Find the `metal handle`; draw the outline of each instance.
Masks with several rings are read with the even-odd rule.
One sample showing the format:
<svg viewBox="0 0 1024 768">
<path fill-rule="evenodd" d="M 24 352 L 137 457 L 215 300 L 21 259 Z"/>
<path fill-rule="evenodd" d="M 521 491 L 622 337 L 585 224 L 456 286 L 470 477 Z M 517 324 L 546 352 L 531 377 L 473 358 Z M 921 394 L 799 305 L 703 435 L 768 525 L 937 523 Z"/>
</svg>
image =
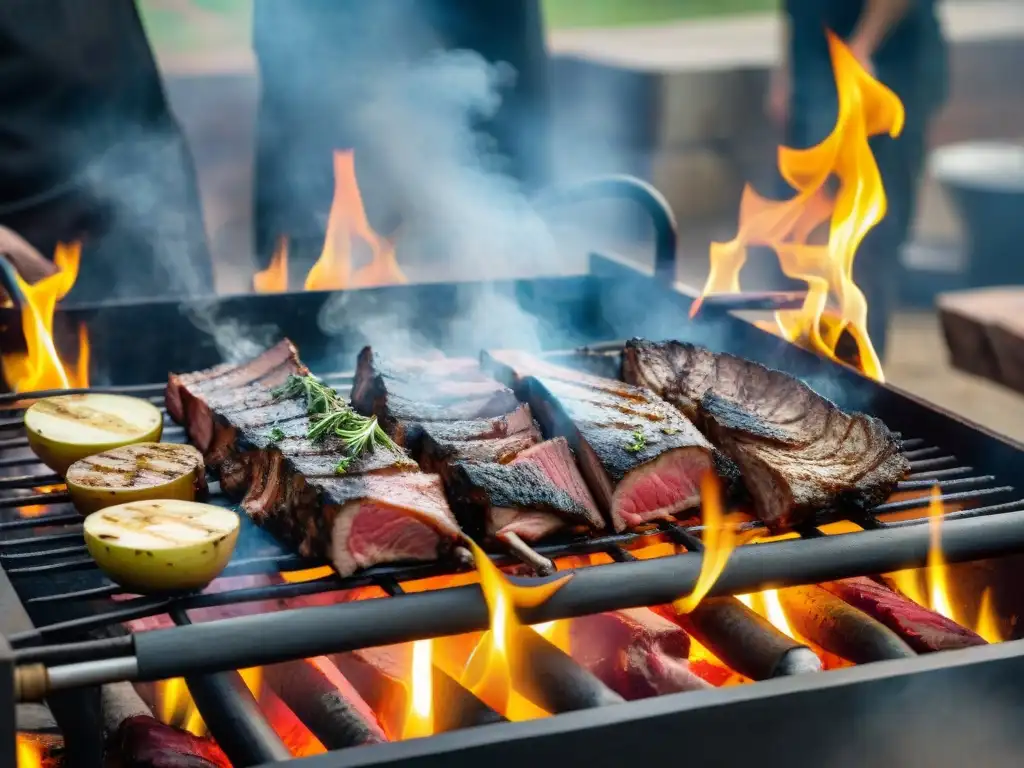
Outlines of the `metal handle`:
<svg viewBox="0 0 1024 768">
<path fill-rule="evenodd" d="M 597 177 L 573 184 L 552 186 L 539 192 L 534 199 L 534 207 L 541 212 L 570 204 L 607 199 L 623 199 L 637 202 L 649 216 L 655 231 L 655 277 L 671 282 L 675 280 L 678 231 L 676 219 L 668 201 L 654 186 L 636 177 L 625 175 L 610 175 Z"/>
<path fill-rule="evenodd" d="M 19 309 L 25 305 L 26 301 L 18 282 L 18 273 L 6 252 L 0 252 L 0 285 L 9 297 L 15 308 Z"/>
</svg>

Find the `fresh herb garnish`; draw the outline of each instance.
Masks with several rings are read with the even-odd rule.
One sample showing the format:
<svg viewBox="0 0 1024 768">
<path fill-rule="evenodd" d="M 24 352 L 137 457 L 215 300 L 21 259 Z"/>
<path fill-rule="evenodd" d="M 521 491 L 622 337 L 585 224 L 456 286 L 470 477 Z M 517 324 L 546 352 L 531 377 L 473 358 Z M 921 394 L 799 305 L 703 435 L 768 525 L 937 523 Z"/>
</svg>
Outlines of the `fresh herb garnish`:
<svg viewBox="0 0 1024 768">
<path fill-rule="evenodd" d="M 679 431 L 679 429 L 672 427 L 662 427 L 661 430 L 662 433 L 669 436 L 677 434 Z"/>
<path fill-rule="evenodd" d="M 270 429 L 268 435 L 269 439 L 273 442 L 278 442 L 283 439 L 284 439 L 285 435 L 284 431 L 279 427 L 275 426 Z"/>
<path fill-rule="evenodd" d="M 633 431 L 631 435 L 632 441 L 625 446 L 626 450 L 633 453 L 637 453 L 643 450 L 647 443 L 644 433 L 638 429 Z"/>
<path fill-rule="evenodd" d="M 311 423 L 305 436 L 313 442 L 321 442 L 331 436 L 336 436 L 342 440 L 349 454 L 335 465 L 335 473 L 344 474 L 353 460 L 366 451 L 381 446 L 397 451 L 397 447 L 380 426 L 376 417 L 366 417 L 354 411 L 350 406 L 334 389 L 327 386 L 311 375 L 302 376 L 290 375 L 284 384 L 272 391 L 274 398 L 304 397 Z"/>
</svg>

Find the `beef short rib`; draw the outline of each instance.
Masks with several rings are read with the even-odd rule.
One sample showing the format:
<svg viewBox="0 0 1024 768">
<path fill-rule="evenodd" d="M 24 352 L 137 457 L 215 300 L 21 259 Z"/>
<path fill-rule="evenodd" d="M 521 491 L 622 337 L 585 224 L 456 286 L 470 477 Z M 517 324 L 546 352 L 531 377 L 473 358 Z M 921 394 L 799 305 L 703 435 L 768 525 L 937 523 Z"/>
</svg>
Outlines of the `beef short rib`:
<svg viewBox="0 0 1024 768">
<path fill-rule="evenodd" d="M 392 436 L 408 447 L 423 469 L 443 476 L 450 502 L 464 530 L 475 536 L 501 539 L 514 533 L 525 541 L 535 541 L 566 527 L 602 528 L 604 523 L 581 477 L 574 456 L 565 441 L 544 441 L 528 406 L 520 403 L 513 392 L 483 372 L 477 361 L 431 355 L 421 358 L 386 362 L 368 348 L 360 352 L 352 400 L 362 412 L 375 414 L 388 428 Z"/>
<path fill-rule="evenodd" d="M 630 382 L 651 388 L 695 421 L 709 439 L 738 465 L 759 517 L 773 530 L 785 529 L 808 519 L 814 512 L 828 508 L 869 508 L 883 501 L 909 469 L 897 439 L 880 420 L 860 413 L 847 413 L 796 378 L 745 359 L 676 341 L 654 343 L 636 338 L 627 343 L 623 359 L 623 376 Z"/>
<path fill-rule="evenodd" d="M 600 507 L 606 514 L 617 532 L 698 506 L 701 476 L 715 468 L 715 449 L 690 421 L 665 402 L 646 389 L 552 365 L 522 352 L 496 351 L 485 354 L 486 363 L 504 380 L 511 382 L 529 402 L 546 435 L 564 435 L 580 459 L 581 469 Z"/>
<path fill-rule="evenodd" d="M 343 577 L 376 564 L 397 561 L 438 559 L 461 534 L 446 501 L 439 476 L 424 473 L 401 451 L 379 446 L 339 466 L 349 451 L 336 436 L 315 444 L 306 437 L 310 424 L 304 397 L 280 398 L 267 387 L 282 384 L 289 374 L 307 372 L 287 340 L 249 362 L 170 378 L 167 400 L 176 399 L 188 433 L 204 453 L 209 467 L 218 471 L 223 491 L 237 498 L 250 518 L 296 548 L 300 555 L 329 560 Z"/>
</svg>

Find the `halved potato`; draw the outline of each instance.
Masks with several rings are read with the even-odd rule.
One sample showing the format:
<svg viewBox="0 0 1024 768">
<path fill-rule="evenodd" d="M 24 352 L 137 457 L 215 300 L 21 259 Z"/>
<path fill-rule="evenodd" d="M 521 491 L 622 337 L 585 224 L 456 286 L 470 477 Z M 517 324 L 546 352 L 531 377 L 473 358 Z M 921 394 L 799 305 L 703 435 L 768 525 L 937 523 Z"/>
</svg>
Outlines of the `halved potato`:
<svg viewBox="0 0 1024 768">
<path fill-rule="evenodd" d="M 87 515 L 100 509 L 131 501 L 140 501 L 148 499 L 172 499 L 192 501 L 206 489 L 205 468 L 201 452 L 189 444 L 137 443 L 102 452 L 79 460 L 70 466 L 66 475 L 67 487 L 73 502 L 80 513 Z"/>
<path fill-rule="evenodd" d="M 75 461 L 112 448 L 139 442 L 159 441 L 162 433 L 163 419 L 161 411 L 148 401 L 128 396 L 90 393 L 78 395 L 65 395 L 43 399 L 33 404 L 25 413 L 25 426 L 30 446 L 40 459 L 58 474 L 63 475 Z"/>
<path fill-rule="evenodd" d="M 207 504 L 177 500 L 144 500 L 105 508 L 87 517 L 83 526 L 86 545 L 99 566 L 110 578 L 127 589 L 140 593 L 165 592 L 200 589 L 219 575 L 230 560 L 237 539 L 240 521 L 238 515 L 231 510 Z"/>
</svg>

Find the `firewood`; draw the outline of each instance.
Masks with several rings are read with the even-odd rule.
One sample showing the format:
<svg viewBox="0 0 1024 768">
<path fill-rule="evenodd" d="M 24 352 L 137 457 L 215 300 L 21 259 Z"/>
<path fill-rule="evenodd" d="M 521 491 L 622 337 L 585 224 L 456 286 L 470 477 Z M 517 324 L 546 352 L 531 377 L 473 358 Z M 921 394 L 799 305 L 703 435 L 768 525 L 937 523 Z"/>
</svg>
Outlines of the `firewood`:
<svg viewBox="0 0 1024 768">
<path fill-rule="evenodd" d="M 1024 392 L 1024 288 L 993 288 L 942 294 L 937 301 L 941 325 L 949 351 L 952 365 L 961 370 L 1005 385 L 1018 391 Z"/>
<path fill-rule="evenodd" d="M 107 738 L 104 759 L 106 768 L 230 768 L 230 763 L 215 742 L 159 722 L 129 683 L 117 683 L 103 686 L 101 696 L 104 729 Z"/>
</svg>

